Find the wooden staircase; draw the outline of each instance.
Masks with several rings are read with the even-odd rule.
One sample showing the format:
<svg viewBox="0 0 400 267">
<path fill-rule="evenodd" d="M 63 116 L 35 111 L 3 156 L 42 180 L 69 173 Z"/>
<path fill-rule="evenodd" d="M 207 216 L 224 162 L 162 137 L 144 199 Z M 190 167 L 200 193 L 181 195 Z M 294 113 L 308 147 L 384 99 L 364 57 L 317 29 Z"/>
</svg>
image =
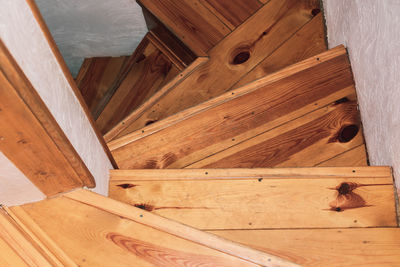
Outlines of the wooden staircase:
<svg viewBox="0 0 400 267">
<path fill-rule="evenodd" d="M 109 198 L 81 189 L 39 202 L 0 210 L 0 266 L 400 266 L 400 229 L 398 225 L 393 177 L 390 167 L 368 166 L 368 162 L 352 71 L 346 49 L 342 46 L 327 50 L 321 8 L 318 0 L 200 0 L 190 1 L 168 0 L 140 0 L 150 30 L 136 50 L 129 56 L 86 59 L 76 81 L 120 169 L 110 171 Z"/>
</svg>

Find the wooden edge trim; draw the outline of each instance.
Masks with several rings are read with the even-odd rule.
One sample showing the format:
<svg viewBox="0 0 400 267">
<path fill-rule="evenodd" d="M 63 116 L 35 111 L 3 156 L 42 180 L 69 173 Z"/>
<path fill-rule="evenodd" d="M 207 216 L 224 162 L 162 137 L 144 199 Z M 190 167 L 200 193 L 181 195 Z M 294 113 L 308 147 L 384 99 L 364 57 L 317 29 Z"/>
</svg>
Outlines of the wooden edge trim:
<svg viewBox="0 0 400 267">
<path fill-rule="evenodd" d="M 187 67 L 185 63 L 165 44 L 151 31 L 150 30 L 148 37 L 151 43 L 165 55 L 178 69 L 180 71 Z"/>
<path fill-rule="evenodd" d="M 385 166 L 372 167 L 368 166 L 364 167 L 324 167 L 302 168 L 266 168 L 244 169 L 154 169 L 132 170 L 110 170 L 110 182 L 117 181 L 157 181 L 180 180 L 229 179 L 229 180 L 238 179 L 299 179 L 303 178 L 307 179 L 312 178 L 324 179 L 335 178 L 387 178 L 392 176 L 391 167 Z"/>
<path fill-rule="evenodd" d="M 55 119 L 30 82 L 5 46 L 5 45 L 0 39 L 0 70 L 35 116 L 59 150 L 70 164 L 83 184 L 84 185 L 91 188 L 95 187 L 95 180 L 77 152 L 76 151 Z"/>
<path fill-rule="evenodd" d="M 52 258 L 59 263 L 58 266 L 78 266 L 46 233 L 42 230 L 24 210 L 21 206 L 16 206 L 11 208 L 4 207 L 4 209 L 8 214 L 24 231 L 28 235 L 45 251 L 50 255 L 52 255 Z"/>
<path fill-rule="evenodd" d="M 29 266 L 54 266 L 55 263 L 51 261 L 48 257 L 50 255 L 45 255 L 44 251 L 41 252 L 33 243 L 31 243 L 19 228 L 15 221 L 12 220 L 12 219 L 3 208 L 0 208 L 0 238 L 2 238 Z M 62 266 L 57 264 L 55 266 Z"/>
<path fill-rule="evenodd" d="M 74 80 L 60 52 L 38 8 L 33 0 L 26 0 L 30 8 L 46 39 L 56 59 L 64 74 L 64 75 L 73 91 L 89 121 L 96 136 L 104 151 L 108 157 L 111 163 L 114 168 L 119 168 L 111 153 L 107 145 L 100 132 L 97 128 L 94 120 Z"/>
<path fill-rule="evenodd" d="M 189 76 L 192 72 L 209 60 L 209 57 L 198 57 L 186 68 L 169 82 L 165 85 L 152 96 L 149 99 L 136 109 L 108 132 L 104 136 L 105 142 L 110 142 L 115 138 L 133 122 L 138 118 L 148 109 L 158 101 L 159 99 Z"/>
<path fill-rule="evenodd" d="M 338 56 L 346 54 L 347 52 L 343 45 L 339 46 L 307 59 L 287 67 L 269 75 L 259 79 L 216 97 L 200 104 L 177 113 L 171 116 L 151 124 L 141 129 L 116 139 L 111 142 L 107 141 L 111 151 L 115 150 L 123 146 L 162 130 L 179 122 L 200 113 L 231 100 L 256 90 L 262 87 L 281 79 L 285 78 L 309 68 L 330 60 Z M 127 125 L 132 121 L 128 121 Z"/>
<path fill-rule="evenodd" d="M 113 200 L 86 190 L 78 190 L 65 194 L 64 197 L 86 204 L 119 216 L 132 220 L 136 222 L 173 235 L 205 246 L 259 265 L 266 266 L 300 266 L 296 264 L 283 259 L 279 257 L 244 246 L 239 244 L 199 230 L 154 214 L 115 200 Z"/>
</svg>

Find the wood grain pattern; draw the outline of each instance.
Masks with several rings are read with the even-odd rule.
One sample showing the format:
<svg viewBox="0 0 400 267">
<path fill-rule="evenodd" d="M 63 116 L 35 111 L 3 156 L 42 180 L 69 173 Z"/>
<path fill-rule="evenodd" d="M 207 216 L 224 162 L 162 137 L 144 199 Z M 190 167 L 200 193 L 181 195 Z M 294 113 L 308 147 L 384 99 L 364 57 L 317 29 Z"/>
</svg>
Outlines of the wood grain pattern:
<svg viewBox="0 0 400 267">
<path fill-rule="evenodd" d="M 263 177 L 241 177 L 232 169 L 230 173 L 234 178 L 220 177 L 210 169 L 209 178 L 204 179 L 196 178 L 181 178 L 177 180 L 165 180 L 161 179 L 152 181 L 146 180 L 110 180 L 110 197 L 115 199 L 157 214 L 203 230 L 208 229 L 248 229 L 283 228 L 314 228 L 397 226 L 393 192 L 393 184 L 391 175 L 386 177 L 352 178 L 321 178 L 302 176 L 287 176 L 283 178 Z M 325 173 L 335 175 L 335 169 L 332 168 Z M 209 171 L 203 169 L 203 174 Z"/>
<path fill-rule="evenodd" d="M 257 89 L 234 99 L 221 103 L 201 112 L 194 112 L 178 122 L 133 142 L 114 148 L 110 145 L 113 155 L 121 168 L 176 168 L 189 167 L 193 168 L 208 167 L 269 167 L 287 163 L 281 166 L 312 166 L 363 143 L 360 129 L 355 139 L 348 142 L 339 142 L 336 137 L 347 124 L 359 127 L 358 111 L 353 101 L 355 97 L 352 77 L 346 55 L 342 55 L 274 82 L 263 85 L 258 84 Z M 330 152 L 325 155 L 313 152 L 322 149 Z M 284 124 L 294 120 L 289 126 Z M 310 112 L 305 118 L 299 118 Z"/>
<path fill-rule="evenodd" d="M 233 0 L 229 1 L 207 0 L 200 0 L 201 3 L 209 9 L 226 25 L 232 30 L 233 30 L 242 23 L 259 9 L 263 5 L 257 0 Z"/>
<path fill-rule="evenodd" d="M 94 180 L 90 173 L 42 101 L 23 74 L 17 67 L 6 52 L 2 45 L 0 81 L 2 88 L 0 92 L 1 97 L 0 108 L 0 147 L 3 153 L 46 195 L 52 195 L 85 185 L 94 187 Z"/>
<path fill-rule="evenodd" d="M 24 262 L 22 258 L 18 256 L 18 255 L 0 236 L 0 266 L 29 266 L 28 264 Z"/>
<path fill-rule="evenodd" d="M 207 56 L 207 51 L 213 47 L 225 36 L 230 33 L 229 28 L 224 25 L 214 14 L 200 3 L 199 0 L 182 1 L 176 0 L 142 0 L 137 1 L 146 8 L 166 26 L 198 56 Z"/>
<path fill-rule="evenodd" d="M 101 132 L 104 134 L 112 128 L 126 116 L 138 107 L 161 88 L 165 84 L 175 77 L 179 73 L 179 68 L 175 65 L 158 49 L 150 42 L 149 42 L 141 55 L 137 58 L 136 63 L 130 70 L 96 121 L 96 123 Z"/>
<path fill-rule="evenodd" d="M 104 98 L 109 98 L 112 90 L 119 78 L 120 74 L 124 68 L 130 56 L 123 56 L 121 57 L 106 57 L 86 58 L 83 63 L 76 79 L 77 85 L 81 92 L 83 97 L 93 116 L 96 119 L 104 106 L 108 101 Z"/>
<path fill-rule="evenodd" d="M 89 201 L 88 197 L 79 198 L 75 200 L 68 198 L 62 197 L 22 206 L 23 208 L 36 223 L 52 238 L 81 266 L 139 266 L 186 266 L 257 266 L 245 260 L 239 259 L 206 247 L 155 229 L 146 225 L 148 215 L 139 209 L 131 208 L 129 210 L 139 210 L 138 214 L 132 213 L 128 216 L 119 212 L 121 205 L 115 205 L 115 213 L 107 211 L 110 207 L 106 202 L 116 202 L 102 197 L 100 202 L 82 204 L 81 201 Z M 80 194 L 72 194 L 71 197 L 78 196 Z M 129 217 L 135 217 L 136 222 Z M 284 265 L 270 265 L 274 266 L 286 266 Z M 204 233 L 208 236 L 212 235 Z"/>
<path fill-rule="evenodd" d="M 96 126 L 95 121 L 90 112 L 80 91 L 76 85 L 75 81 L 70 72 L 50 32 L 34 0 L 27 0 L 27 2 L 48 43 L 59 65 L 63 72 L 65 77 L 74 93 L 82 108 L 99 142 L 108 158 L 110 162 L 114 168 L 118 168 L 116 163 L 110 152 L 102 135 Z"/>
<path fill-rule="evenodd" d="M 322 13 L 318 13 L 311 21 L 306 24 L 289 39 L 276 50 L 276 51 L 266 58 L 247 74 L 238 81 L 233 87 L 239 87 L 284 68 L 285 67 L 321 53 L 327 50 L 325 39 L 324 25 Z"/>
<path fill-rule="evenodd" d="M 157 121 L 219 95 L 230 90 L 232 86 L 266 57 L 272 53 L 312 18 L 311 10 L 319 5 L 319 1 L 272 0 L 266 5 L 259 9 L 257 13 L 236 29 L 209 51 L 210 60 L 190 76 L 172 90 L 166 94 L 133 123 L 129 125 L 130 131 L 125 134 L 144 127 L 150 121 Z"/>
<path fill-rule="evenodd" d="M 134 112 L 126 118 L 123 122 L 126 122 L 118 125 L 117 129 L 113 130 L 113 135 L 106 140 L 114 139 L 116 134 L 120 134 L 117 139 L 108 143 L 111 150 L 114 150 L 139 139 L 145 137 L 190 117 L 224 103 L 242 96 L 258 89 L 261 87 L 296 74 L 308 69 L 316 66 L 323 62 L 329 61 L 335 58 L 346 54 L 346 49 L 341 45 L 330 50 L 287 67 L 277 72 L 271 74 L 244 86 L 211 99 L 196 106 L 189 108 L 155 123 L 149 125 L 140 130 L 135 131 L 132 122 L 141 116 L 148 108 L 156 102 L 151 102 L 148 106 L 146 101 L 146 109 L 142 109 L 140 113 Z M 206 58 L 198 58 L 191 66 L 200 59 L 203 59 L 201 63 L 204 63 Z M 186 72 L 186 74 L 190 74 L 192 72 Z M 128 132 L 133 131 L 132 134 Z M 181 81 L 184 77 L 178 81 Z"/>
<path fill-rule="evenodd" d="M 364 144 L 361 145 L 356 147 L 332 158 L 322 162 L 316 165 L 317 166 L 325 167 L 338 166 L 368 166 L 367 154 L 366 149 Z"/>
<path fill-rule="evenodd" d="M 275 253 L 286 259 L 291 260 L 304 266 L 316 267 L 317 266 L 347 267 L 354 266 L 400 266 L 400 228 L 370 228 L 368 229 L 309 229 L 287 230 L 258 230 L 210 231 L 210 232 L 231 240 L 271 253 Z"/>
</svg>

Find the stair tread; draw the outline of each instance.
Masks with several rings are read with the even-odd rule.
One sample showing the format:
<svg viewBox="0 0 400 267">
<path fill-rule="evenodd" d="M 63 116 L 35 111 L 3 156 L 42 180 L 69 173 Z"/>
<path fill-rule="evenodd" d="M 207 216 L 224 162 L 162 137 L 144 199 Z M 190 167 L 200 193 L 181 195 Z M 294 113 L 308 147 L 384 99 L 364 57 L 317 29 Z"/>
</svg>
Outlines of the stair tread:
<svg viewBox="0 0 400 267">
<path fill-rule="evenodd" d="M 127 171 L 120 175 L 118 169 L 112 172 L 110 183 L 110 197 L 129 204 L 203 230 L 218 229 L 255 229 L 288 228 L 325 228 L 348 227 L 374 227 L 397 226 L 393 182 L 389 167 L 384 170 L 386 176 L 370 174 L 361 176 L 356 172 L 360 169 L 340 169 L 337 175 L 335 168 L 305 169 L 302 174 L 296 174 L 296 169 L 272 169 L 281 176 L 270 175 L 268 169 L 236 169 L 220 170 L 214 169 L 192 170 L 154 170 L 140 171 L 137 175 L 135 170 Z M 368 167 L 364 167 L 360 172 L 368 172 Z M 141 179 L 134 179 L 142 174 L 146 175 Z M 344 177 L 339 175 L 345 171 Z"/>
</svg>

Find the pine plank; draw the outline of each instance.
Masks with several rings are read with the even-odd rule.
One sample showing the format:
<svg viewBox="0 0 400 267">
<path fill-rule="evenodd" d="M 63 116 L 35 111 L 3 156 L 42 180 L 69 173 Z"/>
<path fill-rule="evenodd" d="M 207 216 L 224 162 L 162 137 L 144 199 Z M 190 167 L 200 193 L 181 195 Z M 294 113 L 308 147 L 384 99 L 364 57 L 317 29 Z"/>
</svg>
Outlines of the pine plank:
<svg viewBox="0 0 400 267">
<path fill-rule="evenodd" d="M 129 125 L 139 117 L 150 107 L 159 99 L 166 93 L 171 90 L 177 85 L 185 79 L 195 70 L 200 66 L 209 60 L 207 57 L 197 57 L 191 64 L 162 87 L 150 97 L 141 105 L 126 117 L 122 120 L 114 127 L 104 135 L 104 139 L 108 142 L 112 141 L 112 140 L 124 135 L 124 130 L 126 130 L 126 125 Z M 130 130 L 128 126 L 128 130 Z"/>
<path fill-rule="evenodd" d="M 142 130 L 142 139 L 138 135 L 108 143 L 113 155 L 121 169 L 137 168 L 198 168 L 207 167 L 230 168 L 234 167 L 313 166 L 321 162 L 363 143 L 361 129 L 354 138 L 347 143 L 337 140 L 338 133 L 347 125 L 353 124 L 360 129 L 358 111 L 356 107 L 352 75 L 346 55 L 342 54 L 336 57 L 280 79 L 271 81 L 265 78 L 264 82 L 255 81 L 252 92 L 248 87 L 247 92 L 236 98 L 222 100 L 204 108 L 194 109 L 172 122 L 160 122 L 160 129 L 150 133 L 146 128 Z M 314 153 L 317 149 L 330 152 L 326 154 Z M 319 57 L 314 61 L 320 61 Z"/>
<path fill-rule="evenodd" d="M 338 166 L 368 166 L 366 149 L 364 144 L 363 144 L 336 156 L 332 158 L 317 164 L 317 166 L 325 167 Z"/>
<path fill-rule="evenodd" d="M 21 257 L 19 257 L 17 253 L 0 237 L 0 266 L 28 266 L 26 267 L 30 266 L 26 264 Z"/>
<path fill-rule="evenodd" d="M 28 266 L 36 266 L 40 267 L 45 266 L 58 266 L 48 261 L 48 259 L 29 241 L 24 235 L 8 215 L 4 211 L 3 209 L 0 209 L 0 238 L 8 244 Z"/>
<path fill-rule="evenodd" d="M 128 60 L 129 60 L 129 56 L 122 56 L 120 57 L 106 57 L 86 58 L 83 63 L 76 79 L 76 83 L 81 92 L 84 99 L 94 118 L 96 119 L 104 105 L 109 101 L 104 98 L 109 98 L 112 90 L 119 78 L 120 74 L 125 67 Z"/>
<path fill-rule="evenodd" d="M 319 5 L 319 1 L 299 0 L 271 0 L 257 12 L 209 51 L 210 60 L 179 85 L 166 94 L 133 123 L 128 126 L 136 130 L 142 128 L 150 121 L 157 121 L 212 98 L 218 96 L 231 89 L 233 85 L 265 58 L 271 54 L 312 18 L 310 11 Z"/>
<path fill-rule="evenodd" d="M 218 266 L 256 266 L 249 262 L 217 251 L 156 229 L 152 227 L 161 220 L 166 228 L 169 223 L 163 217 L 150 222 L 154 224 L 151 228 L 146 225 L 149 221 L 159 217 L 143 211 L 89 192 L 81 191 L 76 191 L 60 198 L 48 200 L 33 204 L 26 205 L 22 207 L 42 229 L 52 238 L 81 266 L 134 266 L 185 266 L 214 264 Z M 283 261 L 274 263 L 275 258 L 271 258 L 273 266 L 298 266 L 296 265 L 280 265 Z M 191 235 L 188 226 L 181 226 L 187 229 L 180 234 Z M 229 244 L 234 243 L 218 238 L 220 244 L 224 242 Z M 215 236 L 205 233 L 203 235 L 214 237 Z M 267 255 L 262 252 L 259 257 Z M 241 246 L 245 252 L 245 247 Z"/>
<path fill-rule="evenodd" d="M 316 178 L 320 179 L 331 178 L 367 178 L 371 177 L 380 178 L 390 177 L 392 173 L 391 167 L 385 166 L 370 166 L 366 167 L 340 167 L 284 168 L 254 168 L 250 169 L 246 168 L 232 169 L 149 169 L 127 170 L 110 170 L 110 181 L 115 184 L 131 181 L 171 181 L 205 179 L 218 180 L 229 179 L 227 180 L 240 179 L 264 178 L 262 179 L 277 178 L 282 179 L 290 177 L 303 178 Z"/>
<path fill-rule="evenodd" d="M 312 267 L 317 266 L 343 267 L 358 266 L 400 266 L 400 228 L 369 228 L 367 229 L 310 229 L 288 230 L 250 230 L 218 231 L 209 231 L 223 237 L 255 248 L 270 253 L 275 253 L 286 259 L 293 261 L 304 266 L 308 266 Z"/>
<path fill-rule="evenodd" d="M 282 70 L 269 75 L 253 82 L 209 100 L 191 108 L 189 108 L 174 115 L 166 118 L 158 122 L 145 127 L 141 130 L 135 131 L 135 126 L 133 122 L 139 118 L 147 109 L 142 109 L 140 113 L 134 112 L 130 115 L 114 130 L 109 132 L 113 132 L 112 136 L 106 139 L 111 150 L 114 150 L 139 139 L 152 134 L 196 114 L 207 110 L 229 101 L 235 99 L 258 89 L 261 87 L 296 74 L 330 60 L 346 54 L 346 49 L 342 46 L 338 46 L 330 50 L 287 67 Z M 197 60 L 202 59 L 203 64 L 208 58 L 199 58 Z M 117 140 L 111 141 L 116 136 L 114 135 L 119 134 Z M 155 103 L 153 102 L 147 106 L 147 108 Z"/>
<path fill-rule="evenodd" d="M 2 42 L 0 42 L 0 71 L 2 83 L 2 91 L 11 90 L 8 94 L 8 98 L 4 97 L 1 101 L 12 101 L 8 105 L 15 99 L 16 102 L 12 109 L 18 109 L 18 112 L 25 112 L 30 113 L 25 120 L 36 120 L 35 124 L 31 126 L 27 125 L 19 125 L 20 129 L 40 127 L 40 133 L 46 132 L 42 138 L 54 144 L 49 147 L 57 147 L 59 160 L 63 162 L 67 161 L 65 170 L 70 177 L 65 176 L 64 179 L 77 180 L 89 187 L 94 187 L 95 183 L 94 178 L 58 124 L 38 94 Z M 9 160 L 12 157 L 16 160 L 23 160 L 18 164 L 14 162 L 18 167 L 26 169 L 25 176 L 29 170 L 21 166 L 28 164 L 21 162 L 27 160 L 17 156 L 17 155 L 9 157 L 11 153 L 19 154 L 9 148 L 3 151 L 4 155 L 8 152 Z M 7 112 L 9 116 L 13 117 L 12 110 L 4 110 L 3 114 Z M 25 131 L 22 131 L 18 140 L 23 140 L 22 136 Z M 23 114 L 15 114 L 16 116 L 13 120 Z M 2 129 L 2 131 L 8 131 L 11 129 Z M 18 124 L 15 120 L 13 123 Z M 4 143 L 8 143 L 7 139 Z M 35 175 L 30 178 L 36 177 Z"/>
<path fill-rule="evenodd" d="M 225 36 L 230 33 L 229 28 L 224 25 L 214 14 L 200 3 L 199 0 L 182 1 L 176 0 L 141 0 L 137 1 L 146 8 L 166 26 L 183 42 L 198 56 L 207 56 L 207 51 L 217 44 Z"/>
<path fill-rule="evenodd" d="M 196 178 L 181 178 L 177 180 L 153 180 L 135 179 L 120 181 L 111 179 L 109 197 L 152 212 L 163 217 L 169 218 L 202 230 L 221 229 L 308 228 L 365 227 L 397 226 L 393 192 L 392 176 L 363 178 L 355 177 L 320 178 L 303 176 L 287 176 L 283 178 L 268 177 L 241 177 L 232 170 L 230 174 L 236 178 L 219 177 L 217 172 L 210 170 L 206 179 Z M 335 175 L 334 167 L 330 172 Z"/>
<path fill-rule="evenodd" d="M 200 0 L 201 4 L 202 4 L 212 11 L 220 20 L 232 30 L 233 30 L 242 23 L 248 18 L 256 12 L 262 5 L 258 0 L 234 0 L 228 1 L 206 0 Z"/>
<path fill-rule="evenodd" d="M 58 144 L 69 141 L 65 137 L 52 117 L 46 116 L 49 112 L 43 102 L 39 98 L 33 99 L 39 101 L 36 103 L 40 108 L 44 115 L 40 121 L 31 109 L 31 105 L 27 104 L 20 95 L 17 88 L 5 77 L 3 70 L 0 73 L 0 83 L 2 87 L 0 91 L 0 149 L 25 175 L 29 179 L 45 194 L 49 196 L 83 186 L 82 176 L 79 176 L 76 171 L 76 165 L 73 158 L 68 160 L 65 155 L 60 149 Z M 88 178 L 84 180 L 89 186 L 93 186 L 95 182 Z M 70 147 L 70 144 L 64 143 L 63 147 Z M 75 158 L 76 163 L 80 164 L 79 158 Z M 62 137 L 55 142 L 54 138 Z M 48 129 L 56 130 L 49 133 Z M 42 122 L 46 123 L 45 127 Z M 79 166 L 84 170 L 83 166 Z"/>
<path fill-rule="evenodd" d="M 288 40 L 282 45 L 272 54 L 266 58 L 247 74 L 241 78 L 239 82 L 234 85 L 234 87 L 239 87 L 284 68 L 285 67 L 321 53 L 327 50 L 325 39 L 324 25 L 322 13 L 318 13 L 311 21 L 306 24 Z"/>
<path fill-rule="evenodd" d="M 178 74 L 179 68 L 175 65 L 156 47 L 150 42 L 136 61 L 136 63 L 130 70 L 106 106 L 97 119 L 96 123 L 103 135 L 144 102 Z M 144 38 L 149 38 L 149 35 Z"/>
</svg>

